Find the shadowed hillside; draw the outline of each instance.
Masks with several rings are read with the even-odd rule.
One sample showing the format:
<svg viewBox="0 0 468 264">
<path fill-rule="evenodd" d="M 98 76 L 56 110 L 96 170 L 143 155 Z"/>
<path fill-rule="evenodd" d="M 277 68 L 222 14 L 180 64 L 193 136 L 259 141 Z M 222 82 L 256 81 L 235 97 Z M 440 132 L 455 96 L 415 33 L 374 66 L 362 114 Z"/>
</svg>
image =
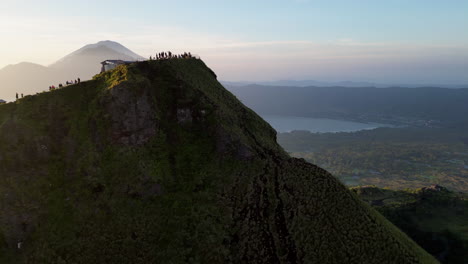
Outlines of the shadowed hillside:
<svg viewBox="0 0 468 264">
<path fill-rule="evenodd" d="M 363 199 L 384 215 L 389 220 L 400 228 L 420 245 L 430 253 L 436 257 L 443 263 L 465 263 L 468 258 L 468 194 L 452 192 L 443 187 L 436 185 L 431 186 L 417 189 L 410 189 L 398 191 L 377 188 L 374 186 L 366 186 L 350 188 Z"/>
<path fill-rule="evenodd" d="M 0 106 L 0 241 L 0 262 L 7 263 L 434 263 L 434 259 L 394 226 L 358 198 L 329 173 L 303 160 L 290 158 L 276 142 L 276 132 L 255 113 L 243 105 L 217 81 L 213 72 L 198 59 L 173 59 L 138 63 L 98 75 L 93 80 L 35 96 L 30 96 L 13 103 Z"/>
</svg>

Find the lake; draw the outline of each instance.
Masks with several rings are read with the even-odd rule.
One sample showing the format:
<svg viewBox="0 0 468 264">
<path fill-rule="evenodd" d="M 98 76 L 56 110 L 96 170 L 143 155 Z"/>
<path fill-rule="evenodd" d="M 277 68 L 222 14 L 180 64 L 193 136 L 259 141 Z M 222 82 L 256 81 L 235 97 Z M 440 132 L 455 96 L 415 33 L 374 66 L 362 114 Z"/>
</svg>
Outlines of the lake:
<svg viewBox="0 0 468 264">
<path fill-rule="evenodd" d="M 294 130 L 304 130 L 316 133 L 337 132 L 352 132 L 362 130 L 367 130 L 374 129 L 380 127 L 391 127 L 391 125 L 382 124 L 374 123 L 362 123 L 350 121 L 321 118 L 296 117 L 286 116 L 262 115 L 262 118 L 266 121 L 278 132 L 282 133 L 286 132 L 290 132 Z"/>
</svg>

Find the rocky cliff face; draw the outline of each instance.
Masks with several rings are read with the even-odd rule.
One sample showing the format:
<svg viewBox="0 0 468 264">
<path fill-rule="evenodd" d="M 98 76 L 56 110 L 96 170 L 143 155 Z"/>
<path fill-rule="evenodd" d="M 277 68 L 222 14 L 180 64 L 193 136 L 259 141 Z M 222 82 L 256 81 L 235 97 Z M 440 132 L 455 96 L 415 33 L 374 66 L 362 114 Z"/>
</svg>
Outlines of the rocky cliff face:
<svg viewBox="0 0 468 264">
<path fill-rule="evenodd" d="M 256 114 L 241 103 L 218 83 L 213 72 L 197 59 L 151 61 L 118 68 L 97 76 L 91 81 L 55 91 L 21 99 L 17 103 L 0 105 L 0 261 L 15 263 L 413 263 L 430 263 L 436 261 L 385 219 L 351 193 L 329 173 L 302 160 L 290 158 L 276 143 L 276 132 Z"/>
</svg>

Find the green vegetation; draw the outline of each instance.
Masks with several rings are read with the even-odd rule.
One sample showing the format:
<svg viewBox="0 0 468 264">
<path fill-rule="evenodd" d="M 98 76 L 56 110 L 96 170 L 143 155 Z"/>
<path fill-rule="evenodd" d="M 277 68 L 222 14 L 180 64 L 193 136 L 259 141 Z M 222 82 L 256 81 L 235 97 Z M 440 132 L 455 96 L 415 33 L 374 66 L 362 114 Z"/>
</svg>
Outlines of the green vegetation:
<svg viewBox="0 0 468 264">
<path fill-rule="evenodd" d="M 362 199 L 370 204 L 394 224 L 407 234 L 425 249 L 436 257 L 443 263 L 465 263 L 468 258 L 468 194 L 451 192 L 444 188 L 439 186 L 434 186 L 427 188 L 415 189 L 411 189 L 396 191 L 385 189 L 381 189 L 374 186 L 352 187 L 351 189 Z"/>
<path fill-rule="evenodd" d="M 468 146 L 464 129 L 406 128 L 381 128 L 373 130 L 350 133 L 330 133 L 316 134 L 303 131 L 297 131 L 290 133 L 283 133 L 278 136 L 279 143 L 293 156 L 305 159 L 329 171 L 347 185 L 353 186 L 362 185 L 375 185 L 382 188 L 387 187 L 393 189 L 418 188 L 434 184 L 440 184 L 452 190 L 468 192 Z"/>
<path fill-rule="evenodd" d="M 92 81 L 21 99 L 16 102 L 0 106 L 0 263 L 435 263 L 434 259 L 416 244 L 327 172 L 302 160 L 290 158 L 276 142 L 276 132 L 251 110 L 245 107 L 218 83 L 213 72 L 198 59 L 174 60 L 144 62 L 123 66 L 96 76 Z"/>
</svg>

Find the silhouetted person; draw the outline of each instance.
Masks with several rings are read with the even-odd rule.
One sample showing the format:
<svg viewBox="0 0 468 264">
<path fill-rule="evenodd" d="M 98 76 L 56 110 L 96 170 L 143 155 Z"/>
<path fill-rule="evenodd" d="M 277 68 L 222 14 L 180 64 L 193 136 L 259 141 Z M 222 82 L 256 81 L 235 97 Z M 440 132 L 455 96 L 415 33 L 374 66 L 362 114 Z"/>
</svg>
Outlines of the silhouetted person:
<svg viewBox="0 0 468 264">
<path fill-rule="evenodd" d="M 19 97 L 18 93 L 16 93 L 16 94 L 16 98 L 18 101 Z"/>
<path fill-rule="evenodd" d="M 79 84 L 81 82 L 80 78 L 77 78 Z"/>
<path fill-rule="evenodd" d="M 22 92 L 21 94 L 21 98 L 23 98 L 24 97 Z"/>
</svg>

